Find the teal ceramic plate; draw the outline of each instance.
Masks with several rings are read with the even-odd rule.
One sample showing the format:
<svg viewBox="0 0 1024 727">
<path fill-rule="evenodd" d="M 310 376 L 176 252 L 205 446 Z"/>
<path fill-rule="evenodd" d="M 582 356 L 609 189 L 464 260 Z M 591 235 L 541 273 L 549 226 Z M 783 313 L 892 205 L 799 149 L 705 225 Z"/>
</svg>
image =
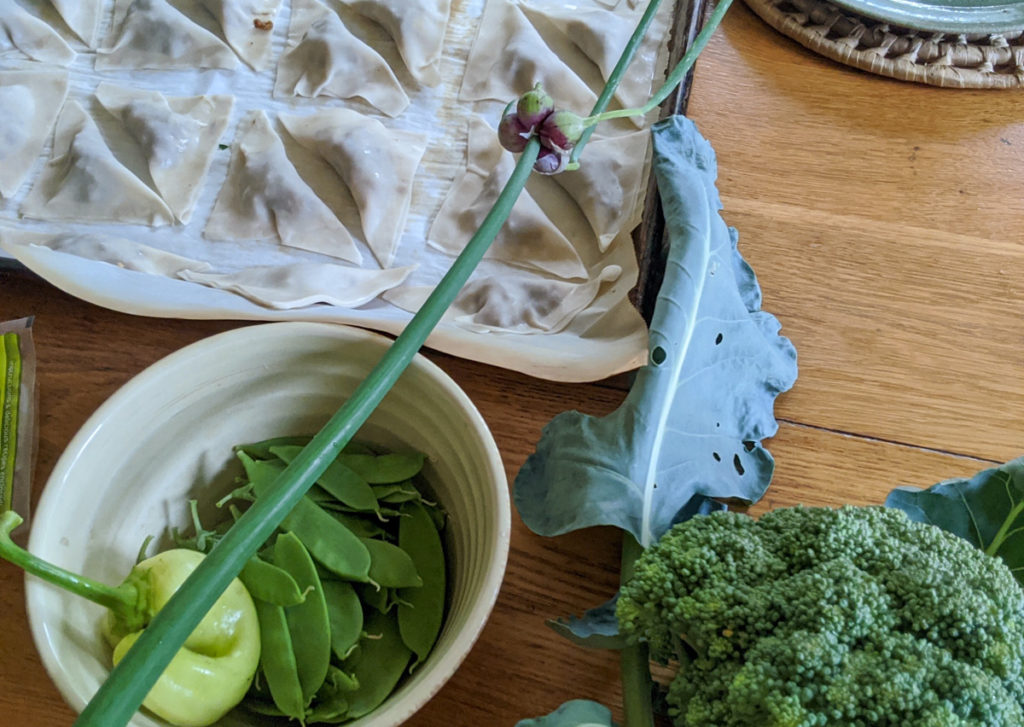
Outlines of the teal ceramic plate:
<svg viewBox="0 0 1024 727">
<path fill-rule="evenodd" d="M 1020 0 L 831 0 L 835 4 L 862 15 L 912 29 L 953 33 L 1004 33 L 1016 30 L 1024 30 L 1024 3 Z"/>
</svg>

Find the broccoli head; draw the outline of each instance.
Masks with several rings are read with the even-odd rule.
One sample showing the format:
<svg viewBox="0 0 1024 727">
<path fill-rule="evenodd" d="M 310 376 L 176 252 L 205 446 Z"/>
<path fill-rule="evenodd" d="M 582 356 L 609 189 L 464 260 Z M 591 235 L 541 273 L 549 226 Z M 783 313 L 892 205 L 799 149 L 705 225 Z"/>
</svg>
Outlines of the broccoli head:
<svg viewBox="0 0 1024 727">
<path fill-rule="evenodd" d="M 914 522 L 898 509 L 849 506 L 837 509 L 796 507 L 769 512 L 757 520 L 731 511 L 699 516 L 676 526 L 638 559 L 634 572 L 621 589 L 616 611 L 623 634 L 647 642 L 655 660 L 681 662 L 666 696 L 676 725 L 691 727 L 1005 727 L 1024 724 L 1024 593 L 1005 564 L 957 536 L 930 525 Z"/>
</svg>

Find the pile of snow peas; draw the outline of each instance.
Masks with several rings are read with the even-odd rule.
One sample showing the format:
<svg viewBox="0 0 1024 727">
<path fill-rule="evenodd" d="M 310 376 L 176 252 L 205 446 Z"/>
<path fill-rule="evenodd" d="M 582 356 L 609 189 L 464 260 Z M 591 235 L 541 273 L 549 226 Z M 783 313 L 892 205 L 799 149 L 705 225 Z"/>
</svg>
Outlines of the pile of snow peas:
<svg viewBox="0 0 1024 727">
<path fill-rule="evenodd" d="M 339 724 L 365 715 L 381 704 L 405 676 L 427 657 L 439 634 L 445 613 L 446 565 L 441 536 L 446 517 L 439 505 L 425 497 L 421 479 L 424 456 L 418 453 L 379 453 L 362 444 L 349 444 L 238 576 L 253 597 L 260 623 L 261 654 L 259 669 L 242 707 L 260 714 L 297 720 L 305 724 Z M 245 473 L 237 488 L 219 503 L 233 515 L 208 531 L 200 523 L 195 503 L 191 503 L 195 533 L 187 537 L 176 531 L 176 545 L 207 553 L 240 514 L 242 506 L 262 496 L 310 438 L 306 437 L 285 437 L 234 447 Z"/>
</svg>

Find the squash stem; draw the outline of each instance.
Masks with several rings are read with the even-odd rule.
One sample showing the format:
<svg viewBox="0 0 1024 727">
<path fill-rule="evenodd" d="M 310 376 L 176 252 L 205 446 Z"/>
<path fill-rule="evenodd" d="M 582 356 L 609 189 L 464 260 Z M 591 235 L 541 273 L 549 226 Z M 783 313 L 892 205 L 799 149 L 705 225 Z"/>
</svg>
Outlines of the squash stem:
<svg viewBox="0 0 1024 727">
<path fill-rule="evenodd" d="M 95 581 L 59 567 L 32 554 L 13 542 L 10 535 L 24 520 L 13 511 L 7 511 L 0 515 L 0 558 L 9 561 L 27 572 L 74 594 L 103 606 L 126 620 L 131 620 L 138 612 L 140 594 L 132 584 L 128 583 L 115 587 Z"/>
</svg>

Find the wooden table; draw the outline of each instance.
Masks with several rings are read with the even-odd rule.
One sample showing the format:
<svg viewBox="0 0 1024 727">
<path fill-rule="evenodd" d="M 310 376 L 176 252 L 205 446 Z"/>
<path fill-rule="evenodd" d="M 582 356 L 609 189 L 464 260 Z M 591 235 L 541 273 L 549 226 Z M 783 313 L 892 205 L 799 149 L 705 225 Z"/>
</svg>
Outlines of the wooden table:
<svg viewBox="0 0 1024 727">
<path fill-rule="evenodd" d="M 760 277 L 765 309 L 777 315 L 800 354 L 800 379 L 776 405 L 781 430 L 767 445 L 778 461 L 775 482 L 755 511 L 793 504 L 879 503 L 899 483 L 927 486 L 947 477 L 967 475 L 1024 452 L 1024 126 L 1018 122 L 1021 97 L 1013 92 L 940 90 L 875 77 L 823 60 L 774 32 L 738 3 L 698 65 L 688 112 L 717 149 L 725 218 L 741 231 L 740 248 Z M 572 697 L 600 699 L 620 715 L 617 658 L 612 653 L 584 651 L 552 635 L 543 620 L 583 610 L 608 598 L 617 587 L 618 535 L 610 529 L 546 539 L 534 536 L 515 518 L 508 574 L 492 618 L 469 658 L 448 685 L 409 724 L 418 727 L 511 726 L 520 718 L 546 713 Z M 0 274 L 0 320 L 35 314 L 38 363 L 40 444 L 36 496 L 63 448 L 92 411 L 134 374 L 177 348 L 239 324 L 137 318 L 87 305 L 26 274 Z M 606 414 L 623 398 L 622 380 L 584 385 L 559 385 L 431 353 L 468 392 L 491 425 L 512 479 L 550 417 L 568 408 Z M 45 674 L 28 633 L 21 572 L 0 562 L 0 721 L 7 727 L 70 725 L 74 718 Z"/>
</svg>

